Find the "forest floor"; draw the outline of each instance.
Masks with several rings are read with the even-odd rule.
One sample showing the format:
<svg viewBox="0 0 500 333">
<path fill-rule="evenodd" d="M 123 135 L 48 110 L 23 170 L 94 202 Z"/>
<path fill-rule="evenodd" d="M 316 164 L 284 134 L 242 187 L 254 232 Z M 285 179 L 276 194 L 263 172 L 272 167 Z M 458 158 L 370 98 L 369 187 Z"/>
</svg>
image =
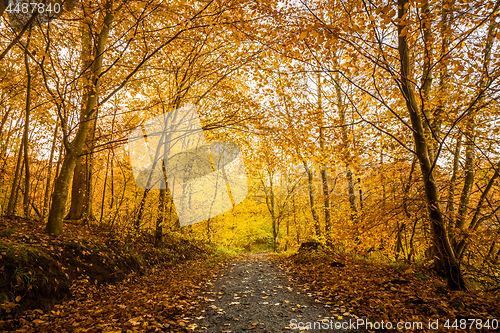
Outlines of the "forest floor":
<svg viewBox="0 0 500 333">
<path fill-rule="evenodd" d="M 406 329 L 402 331 L 457 332 L 473 331 L 491 332 L 500 330 L 500 295 L 497 290 L 483 290 L 476 287 L 469 280 L 470 291 L 452 291 L 447 288 L 445 279 L 436 275 L 429 263 L 410 264 L 402 263 L 388 264 L 358 257 L 345 253 L 340 253 L 326 249 L 319 249 L 311 251 L 301 251 L 288 257 L 282 257 L 280 260 L 293 276 L 299 279 L 305 290 L 316 290 L 319 299 L 330 300 L 325 304 L 331 304 L 342 312 L 353 313 L 374 323 L 390 323 L 395 329 L 398 324 L 416 327 L 421 323 L 422 329 Z"/>
<path fill-rule="evenodd" d="M 211 264 L 205 260 L 192 260 L 180 263 L 170 268 L 153 269 L 143 276 L 134 275 L 117 284 L 99 285 L 86 281 L 73 285 L 71 299 L 55 305 L 50 311 L 38 309 L 26 311 L 12 319 L 4 321 L 1 326 L 3 332 L 13 331 L 20 332 L 205 332 L 269 332 L 273 333 L 295 331 L 307 325 L 328 326 L 328 332 L 342 317 L 331 314 L 342 310 L 324 304 L 313 291 L 304 290 L 279 263 L 276 256 L 265 253 L 241 255 L 227 263 Z M 309 331 L 314 332 L 323 330 L 314 329 Z"/>
<path fill-rule="evenodd" d="M 11 219 L 0 216 L 0 332 L 71 332 L 156 331 L 169 331 L 185 327 L 184 317 L 197 305 L 196 295 L 206 282 L 230 256 L 205 244 L 184 238 L 181 234 L 173 236 L 165 235 L 162 245 L 157 248 L 153 246 L 154 238 L 134 233 L 118 235 L 108 231 L 97 230 L 79 225 L 66 224 L 64 236 L 52 237 L 45 234 L 43 222 L 19 218 Z"/>
<path fill-rule="evenodd" d="M 309 332 L 334 331 L 340 326 L 358 332 L 366 329 L 366 320 L 376 325 L 388 321 L 396 328 L 397 323 L 422 323 L 422 329 L 407 329 L 402 331 L 496 331 L 500 317 L 499 294 L 477 290 L 462 292 L 447 290 L 444 280 L 435 275 L 429 267 L 403 264 L 389 265 L 323 249 L 302 251 L 289 256 L 260 253 L 231 257 L 204 245 L 180 238 L 166 238 L 161 249 L 154 248 L 147 239 L 117 239 L 108 235 L 83 233 L 82 226 L 68 226 L 63 237 L 53 238 L 45 235 L 42 226 L 31 220 L 11 220 L 0 218 L 0 302 L 0 332 L 218 332 L 225 333 L 248 332 L 294 332 L 311 325 Z M 478 318 L 489 327 L 478 328 Z M 429 324 L 437 321 L 439 329 L 429 328 Z"/>
</svg>

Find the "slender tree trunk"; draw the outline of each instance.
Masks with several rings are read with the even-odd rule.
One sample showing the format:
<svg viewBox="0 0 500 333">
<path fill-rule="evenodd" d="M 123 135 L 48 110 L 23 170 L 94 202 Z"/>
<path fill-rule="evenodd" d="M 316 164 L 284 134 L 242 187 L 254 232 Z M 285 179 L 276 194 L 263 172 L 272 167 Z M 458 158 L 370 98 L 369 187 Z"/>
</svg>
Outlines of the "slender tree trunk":
<svg viewBox="0 0 500 333">
<path fill-rule="evenodd" d="M 9 4 L 9 0 L 0 0 L 0 16 L 2 16 L 5 10 L 8 6 Z"/>
<path fill-rule="evenodd" d="M 66 144 L 68 149 L 63 161 L 60 173 L 55 181 L 54 189 L 52 197 L 52 204 L 50 208 L 48 220 L 46 229 L 48 233 L 57 236 L 63 234 L 63 219 L 65 214 L 70 185 L 74 172 L 77 160 L 81 153 L 88 134 L 91 128 L 91 122 L 96 112 L 97 98 L 99 90 L 99 77 L 102 71 L 103 56 L 109 33 L 114 16 L 113 11 L 113 0 L 106 1 L 103 11 L 104 18 L 101 31 L 98 36 L 94 49 L 94 55 L 95 57 L 91 71 L 90 83 L 84 95 L 89 97 L 86 100 L 86 104 L 81 113 L 80 124 L 73 141 Z"/>
<path fill-rule="evenodd" d="M 437 105 L 431 120 L 430 119 L 431 125 L 430 127 L 438 140 L 434 140 L 433 141 L 433 156 L 436 156 L 439 145 L 438 139 L 441 140 L 441 125 L 445 114 L 445 110 L 448 104 L 449 94 L 449 78 L 450 78 L 448 66 L 449 66 L 449 48 L 451 33 L 451 27 L 453 12 L 453 4 L 454 0 L 443 0 L 441 7 L 441 27 L 440 31 L 441 43 L 439 70 L 439 80 L 438 91 L 433 95 L 437 95 Z M 427 38 L 427 43 L 432 48 L 432 38 Z M 430 66 L 428 70 L 432 69 L 432 63 L 429 63 Z M 430 30 L 427 34 L 431 34 Z M 432 55 L 428 58 L 432 59 Z"/>
<path fill-rule="evenodd" d="M 296 210 L 295 197 L 293 194 L 292 198 L 293 216 L 293 220 L 296 232 L 297 244 L 300 244 L 300 231 L 299 227 L 297 223 L 296 216 Z"/>
<path fill-rule="evenodd" d="M 212 231 L 210 221 L 211 223 L 211 218 L 208 218 L 206 222 L 206 227 L 207 239 L 208 243 L 210 243 L 212 242 L 212 238 L 211 235 Z"/>
<path fill-rule="evenodd" d="M 24 216 L 29 219 L 30 215 L 29 196 L 30 180 L 29 157 L 29 147 L 28 143 L 29 133 L 29 125 L 31 97 L 31 82 L 32 78 L 29 66 L 28 51 L 31 35 L 31 28 L 29 28 L 29 32 L 27 38 L 24 55 L 24 60 L 26 72 L 27 80 L 26 92 L 25 117 L 24 129 L 23 138 L 24 166 L 25 174 L 25 187 L 24 191 L 23 204 Z"/>
<path fill-rule="evenodd" d="M 403 232 L 405 228 L 405 224 L 397 221 L 397 225 L 396 244 L 396 254 L 395 259 L 398 260 L 399 258 L 400 253 L 403 251 L 402 236 Z M 404 258 L 404 254 L 403 252 L 403 256 Z"/>
<path fill-rule="evenodd" d="M 323 120 L 322 93 L 322 89 L 321 76 L 318 72 L 318 84 L 317 82 L 318 90 L 318 115 L 319 137 L 319 142 L 321 154 L 320 172 L 321 176 L 323 196 L 324 208 L 325 233 L 327 238 L 330 230 L 331 221 L 330 212 L 331 208 L 330 199 L 330 192 L 328 182 L 328 173 L 326 165 L 326 159 L 325 142 Z"/>
<path fill-rule="evenodd" d="M 266 201 L 266 205 L 271 215 L 272 228 L 273 240 L 273 252 L 278 252 L 278 232 L 279 232 L 278 228 L 276 215 L 275 208 L 275 204 L 273 176 L 273 172 L 268 168 L 267 171 L 270 183 L 269 187 L 269 191 L 267 190 L 266 185 L 264 181 L 264 176 L 259 172 L 261 182 L 265 195 Z"/>
<path fill-rule="evenodd" d="M 166 189 L 160 189 L 159 193 L 158 210 L 158 214 L 156 222 L 155 233 L 155 247 L 159 247 L 162 241 L 163 235 L 163 227 L 165 215 L 165 205 Z"/>
<path fill-rule="evenodd" d="M 106 189 L 107 185 L 108 173 L 109 168 L 111 151 L 108 151 L 107 158 L 105 173 L 105 177 L 104 179 L 101 204 L 100 211 L 99 224 L 103 224 L 102 223 L 104 212 L 105 201 L 106 195 Z"/>
<path fill-rule="evenodd" d="M 13 216 L 15 212 L 15 208 L 17 201 L 17 192 L 21 170 L 21 163 L 23 155 L 23 151 L 24 141 L 21 141 L 18 153 L 18 159 L 17 157 L 16 167 L 13 180 L 12 183 L 9 200 L 7 207 L 7 211 L 6 215 L 9 216 Z"/>
<path fill-rule="evenodd" d="M 413 224 L 411 238 L 410 236 L 409 246 L 408 257 L 408 262 L 412 262 L 415 253 L 414 244 L 414 237 L 416 233 L 416 227 L 418 222 L 418 218 L 416 216 Z"/>
<path fill-rule="evenodd" d="M 311 211 L 313 217 L 316 236 L 321 236 L 321 230 L 319 222 L 319 217 L 316 210 L 315 206 L 315 202 L 313 190 L 313 172 L 309 166 L 308 165 L 304 158 L 302 158 L 303 165 L 307 174 L 308 178 L 308 192 L 309 200 Z"/>
<path fill-rule="evenodd" d="M 398 0 L 398 17 L 402 22 L 398 24 L 398 49 L 401 61 L 401 87 L 402 91 L 410 117 L 415 145 L 415 150 L 420 164 L 425 190 L 428 211 L 433 230 L 433 241 L 438 251 L 436 259 L 444 263 L 449 288 L 462 290 L 466 288 L 465 282 L 463 278 L 459 262 L 456 257 L 448 236 L 447 230 L 443 216 L 440 207 L 439 189 L 434 177 L 431 160 L 429 156 L 429 147 L 425 135 L 425 131 L 419 114 L 417 101 L 415 97 L 414 88 L 411 80 L 412 74 L 410 64 L 410 56 L 407 41 L 407 36 L 402 32 L 406 27 L 402 18 L 407 12 L 408 0 Z"/>
<path fill-rule="evenodd" d="M 433 53 L 434 49 L 433 36 L 431 24 L 431 15 L 428 0 L 424 0 L 422 6 L 422 25 L 424 45 L 423 70 L 422 81 L 422 108 L 424 116 L 423 122 L 426 139 L 429 143 L 436 142 L 433 136 L 435 135 L 431 128 L 431 93 L 433 77 Z M 430 160 L 433 161 L 435 157 L 434 144 L 429 144 L 428 147 Z"/>
<path fill-rule="evenodd" d="M 289 243 L 290 228 L 289 227 L 289 220 L 287 217 L 286 222 L 286 231 L 287 237 L 285 245 L 285 251 L 288 251 Z"/>
<path fill-rule="evenodd" d="M 44 216 L 46 216 L 49 204 L 49 199 L 51 186 L 52 166 L 57 140 L 58 131 L 59 127 L 57 124 L 55 127 L 53 140 L 47 169 L 47 179 L 45 188 L 43 205 L 42 214 Z"/>
<path fill-rule="evenodd" d="M 387 197 L 386 193 L 386 189 L 385 178 L 383 172 L 384 167 L 384 163 L 383 146 L 382 141 L 381 139 L 380 152 L 380 170 L 379 168 L 380 176 L 380 181 L 382 188 L 382 206 L 385 207 L 386 203 L 386 197 Z"/>
<path fill-rule="evenodd" d="M 351 218 L 355 219 L 357 211 L 355 196 L 355 188 L 352 169 L 352 157 L 350 151 L 350 141 L 348 136 L 346 123 L 345 112 L 345 106 L 343 102 L 342 93 L 340 85 L 340 78 L 338 73 L 336 73 L 335 78 L 335 86 L 337 98 L 337 108 L 339 113 L 340 123 L 340 127 L 343 144 L 344 155 L 346 166 L 346 174 L 348 189 L 348 196 L 350 205 L 351 213 Z"/>
<path fill-rule="evenodd" d="M 111 201 L 110 208 L 112 208 L 114 194 L 113 181 L 113 167 L 114 151 L 112 147 L 110 150 L 108 150 L 106 165 L 105 178 L 103 186 L 103 192 L 102 196 L 100 216 L 99 220 L 99 224 L 101 224 L 103 219 L 106 193 L 108 176 L 108 172 L 110 165 L 110 158 L 112 151 L 113 153 L 113 159 L 111 159 Z M 111 127 L 111 133 L 114 133 L 115 123 L 117 112 L 116 99 L 115 101 L 115 106 Z M 112 135 L 111 140 L 113 140 L 113 136 Z"/>
<path fill-rule="evenodd" d="M 269 170 L 268 169 L 268 174 L 270 182 L 270 193 L 269 197 L 270 205 L 270 209 L 272 220 L 273 242 L 273 252 L 278 252 L 278 229 L 276 216 L 275 207 L 274 185 L 273 184 L 273 173 Z"/>
<path fill-rule="evenodd" d="M 139 230 L 144 210 L 146 200 L 147 196 L 151 189 L 148 188 L 144 190 L 143 195 L 143 196 L 139 205 L 138 213 L 135 220 L 134 225 L 135 229 L 138 230 Z"/>
<path fill-rule="evenodd" d="M 459 208 L 458 207 L 457 217 L 455 225 L 458 228 L 463 229 L 465 226 L 469 202 L 472 189 L 474 182 L 474 176 L 475 146 L 475 131 L 474 116 L 470 115 L 466 125 L 465 135 L 466 147 L 465 160 L 464 167 L 465 171 L 464 184 L 461 194 Z M 455 239 L 454 243 L 458 242 Z"/>
<path fill-rule="evenodd" d="M 462 134 L 459 134 L 454 152 L 453 165 L 452 175 L 450 179 L 450 183 L 449 187 L 448 196 L 447 211 L 449 214 L 449 221 L 450 221 L 449 225 L 452 226 L 455 219 L 455 209 L 454 200 L 456 187 L 456 183 L 458 174 L 459 161 L 460 157 L 461 143 Z"/>
</svg>

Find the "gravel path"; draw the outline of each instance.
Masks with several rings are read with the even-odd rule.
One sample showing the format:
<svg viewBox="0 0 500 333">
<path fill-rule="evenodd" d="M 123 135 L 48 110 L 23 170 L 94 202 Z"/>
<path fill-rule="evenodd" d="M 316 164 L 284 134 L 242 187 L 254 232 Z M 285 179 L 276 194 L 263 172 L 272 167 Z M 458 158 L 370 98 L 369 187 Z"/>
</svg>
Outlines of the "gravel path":
<svg viewBox="0 0 500 333">
<path fill-rule="evenodd" d="M 310 332 L 343 331 L 347 330 L 335 329 L 335 322 L 338 328 L 341 322 L 332 319 L 331 309 L 315 296 L 315 292 L 304 292 L 291 282 L 291 277 L 273 261 L 268 253 L 259 253 L 245 256 L 229 265 L 223 273 L 210 282 L 212 288 L 204 292 L 201 312 L 194 316 L 190 322 L 197 332 L 217 332 L 221 333 L 252 332 L 269 332 L 273 333 L 305 331 Z M 343 317 L 341 321 L 356 321 L 356 319 Z M 313 329 L 304 330 L 308 322 Z"/>
</svg>

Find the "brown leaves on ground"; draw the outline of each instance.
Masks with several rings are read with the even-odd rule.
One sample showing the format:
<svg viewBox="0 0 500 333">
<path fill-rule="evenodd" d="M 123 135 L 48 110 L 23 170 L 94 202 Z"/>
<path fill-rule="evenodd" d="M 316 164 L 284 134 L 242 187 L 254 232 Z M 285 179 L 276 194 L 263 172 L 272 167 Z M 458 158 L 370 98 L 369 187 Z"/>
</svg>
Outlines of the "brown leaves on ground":
<svg viewBox="0 0 500 333">
<path fill-rule="evenodd" d="M 208 260 L 194 260 L 175 265 L 170 268 L 153 270 L 145 277 L 132 276 L 117 285 L 97 286 L 90 281 L 83 279 L 76 281 L 72 287 L 73 299 L 55 306 L 51 311 L 47 312 L 37 309 L 25 312 L 22 316 L 0 323 L 0 332 L 7 332 L 13 329 L 17 332 L 151 332 L 159 331 L 168 332 L 185 331 L 192 312 L 198 306 L 198 299 L 195 295 L 208 279 L 217 271 L 220 266 Z"/>
<path fill-rule="evenodd" d="M 166 235 L 160 247 L 154 247 L 147 234 L 138 234 L 132 239 L 112 233 L 100 234 L 87 228 L 85 233 L 68 232 L 65 236 L 54 238 L 44 234 L 40 221 L 0 218 L 0 295 L 4 296 L 0 304 L 0 332 L 47 332 L 137 332 L 185 330 L 192 310 L 199 301 L 193 297 L 205 282 L 217 271 L 218 263 L 228 258 L 224 254 L 212 251 L 210 247 L 178 235 Z M 63 300 L 61 304 L 52 305 Z"/>
<path fill-rule="evenodd" d="M 339 254 L 326 250 L 322 251 L 304 251 L 280 260 L 295 276 L 303 285 L 305 289 L 318 291 L 322 296 L 324 302 L 331 307 L 336 315 L 354 313 L 359 316 L 365 316 L 373 320 L 389 320 L 393 322 L 406 321 L 422 321 L 426 322 L 430 319 L 451 320 L 464 318 L 499 319 L 500 313 L 499 300 L 498 296 L 479 291 L 460 292 L 447 290 L 445 281 L 437 276 L 428 268 L 404 265 L 390 265 L 370 262 L 344 254 Z"/>
</svg>

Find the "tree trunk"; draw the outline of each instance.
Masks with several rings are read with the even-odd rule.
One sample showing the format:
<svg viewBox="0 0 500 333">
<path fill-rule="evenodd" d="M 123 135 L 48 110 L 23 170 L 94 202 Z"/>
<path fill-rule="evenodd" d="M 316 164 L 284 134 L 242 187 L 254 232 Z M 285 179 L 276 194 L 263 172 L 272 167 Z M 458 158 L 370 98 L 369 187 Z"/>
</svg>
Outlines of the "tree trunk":
<svg viewBox="0 0 500 333">
<path fill-rule="evenodd" d="M 78 159 L 75 169 L 74 174 L 71 193 L 71 206 L 65 220 L 81 220 L 82 224 L 95 219 L 92 207 L 92 184 L 93 162 L 92 154 L 94 143 L 94 133 L 96 120 L 94 118 L 91 125 L 92 129 L 89 132 L 83 153 Z"/>
<path fill-rule="evenodd" d="M 29 32 L 27 38 L 24 55 L 24 60 L 27 78 L 26 95 L 25 113 L 26 117 L 25 118 L 23 138 L 24 165 L 25 175 L 25 185 L 23 201 L 23 207 L 25 219 L 30 217 L 29 195 L 30 181 L 29 156 L 29 147 L 28 143 L 29 131 L 30 106 L 31 102 L 31 74 L 29 66 L 28 51 L 31 35 L 31 28 L 29 28 Z"/>
<path fill-rule="evenodd" d="M 439 206 L 440 201 L 439 194 L 439 189 L 434 177 L 431 161 L 429 157 L 429 148 L 420 116 L 411 78 L 410 58 L 407 37 L 403 32 L 405 28 L 403 17 L 407 12 L 408 0 L 398 0 L 398 17 L 401 21 L 398 25 L 398 48 L 401 64 L 401 86 L 402 92 L 410 117 L 415 145 L 415 150 L 420 164 L 425 190 L 426 201 L 433 232 L 433 241 L 438 251 L 437 256 L 437 260 L 441 261 L 444 265 L 449 288 L 456 290 L 462 290 L 466 289 L 459 262 L 456 257 L 450 242 L 442 213 Z"/>
<path fill-rule="evenodd" d="M 106 191 L 108 176 L 108 172 L 109 168 L 111 151 L 108 150 L 107 157 L 105 173 L 104 181 L 103 186 L 101 204 L 100 211 L 99 224 L 103 224 L 102 223 L 104 212 L 105 201 L 106 195 Z"/>
<path fill-rule="evenodd" d="M 467 122 L 466 127 L 465 134 L 466 148 L 464 168 L 465 170 L 464 184 L 461 195 L 460 200 L 455 226 L 460 229 L 464 229 L 467 215 L 469 201 L 472 189 L 474 182 L 474 176 L 475 144 L 475 132 L 474 117 L 471 113 Z M 456 236 L 453 243 L 455 244 L 457 243 Z"/>
<path fill-rule="evenodd" d="M 159 193 L 158 210 L 158 214 L 156 222 L 155 231 L 155 247 L 159 247 L 162 241 L 163 235 L 163 227 L 165 215 L 165 205 L 166 189 L 160 189 Z"/>
<path fill-rule="evenodd" d="M 321 236 L 321 230 L 319 222 L 319 218 L 315 207 L 315 203 L 313 189 L 313 173 L 311 169 L 308 165 L 304 158 L 300 157 L 302 158 L 303 165 L 307 174 L 308 178 L 308 192 L 309 200 L 311 211 L 313 217 L 316 236 Z"/>
<path fill-rule="evenodd" d="M 273 243 L 273 252 L 278 252 L 278 229 L 276 216 L 275 207 L 275 201 L 273 183 L 273 175 L 270 170 L 268 170 L 268 174 L 270 181 L 270 209 L 272 220 Z"/>
<path fill-rule="evenodd" d="M 325 139 L 324 134 L 323 118 L 322 97 L 322 89 L 321 76 L 318 72 L 318 84 L 317 82 L 318 90 L 318 117 L 319 135 L 320 155 L 321 157 L 320 170 L 322 185 L 323 196 L 324 206 L 324 211 L 325 233 L 328 236 L 330 229 L 331 220 L 330 213 L 331 208 L 330 199 L 330 192 L 328 182 L 328 173 L 326 165 Z"/>
<path fill-rule="evenodd" d="M 141 222 L 146 200 L 148 194 L 151 189 L 148 188 L 144 190 L 143 195 L 143 196 L 139 205 L 139 209 L 134 224 L 135 229 L 138 230 L 139 230 L 140 226 L 140 222 Z"/>
<path fill-rule="evenodd" d="M 355 189 L 353 177 L 352 166 L 352 157 L 350 151 L 350 143 L 349 138 L 347 132 L 345 114 L 345 108 L 342 97 L 342 91 L 341 91 L 339 74 L 336 72 L 335 79 L 335 86 L 337 98 L 337 108 L 339 113 L 340 123 L 340 127 L 343 144 L 344 155 L 346 166 L 346 176 L 348 187 L 348 196 L 350 205 L 351 213 L 351 217 L 354 221 L 356 218 L 357 208 L 355 198 Z"/>
<path fill-rule="evenodd" d="M 440 32 L 441 42 L 439 74 L 439 84 L 435 96 L 437 93 L 437 105 L 433 113 L 430 127 L 438 140 L 432 141 L 434 144 L 432 148 L 433 156 L 436 156 L 439 146 L 439 140 L 441 140 L 441 125 L 445 114 L 445 110 L 448 104 L 449 94 L 449 78 L 450 78 L 448 66 L 449 66 L 449 48 L 451 33 L 450 27 L 451 27 L 453 12 L 453 0 L 443 0 L 441 7 L 441 27 Z M 432 45 L 432 38 L 428 38 L 427 43 Z M 429 71 L 433 67 L 432 63 L 430 63 Z"/>
<path fill-rule="evenodd" d="M 94 139 L 97 122 L 98 111 L 95 110 L 94 116 L 88 118 L 89 131 L 86 138 L 81 155 L 77 159 L 73 180 L 71 192 L 71 203 L 69 211 L 64 220 L 80 220 L 83 225 L 89 220 L 95 220 L 92 208 L 91 188 L 92 180 L 92 154 L 94 146 Z M 82 71 L 93 66 L 93 58 L 96 54 L 96 49 L 94 53 L 91 42 L 93 37 L 88 25 L 84 24 L 81 29 L 82 31 L 82 50 L 81 54 L 82 66 Z M 92 79 L 88 72 L 85 76 L 89 86 L 83 99 L 87 104 L 92 97 L 97 100 L 98 92 L 97 90 L 95 96 L 91 96 L 92 87 L 90 87 Z"/>
<path fill-rule="evenodd" d="M 47 179 L 45 188 L 43 205 L 42 214 L 44 216 L 46 216 L 48 207 L 49 205 L 49 199 L 51 186 L 52 166 L 57 140 L 58 129 L 59 127 L 57 124 L 54 131 L 54 136 L 53 140 L 49 159 L 48 163 L 47 174 Z"/>
<path fill-rule="evenodd" d="M 19 180 L 21 172 L 21 161 L 22 161 L 24 141 L 21 141 L 18 153 L 18 159 L 17 157 L 16 167 L 13 180 L 12 183 L 10 195 L 7 207 L 7 210 L 6 215 L 9 216 L 13 216 L 15 213 L 15 208 L 17 201 L 17 192 Z"/>
<path fill-rule="evenodd" d="M 48 220 L 46 229 L 48 233 L 57 236 L 63 234 L 63 220 L 66 208 L 70 185 L 74 172 L 77 160 L 81 153 L 88 134 L 91 128 L 91 122 L 96 112 L 97 98 L 99 90 L 99 77 L 102 71 L 103 56 L 109 33 L 114 16 L 113 11 L 113 0 L 108 0 L 105 5 L 103 11 L 104 18 L 101 32 L 99 34 L 95 44 L 93 53 L 95 57 L 91 70 L 89 83 L 83 96 L 88 96 L 80 117 L 80 124 L 74 139 L 71 143 L 67 142 L 67 153 L 62 164 L 61 171 L 56 180 L 52 197 L 52 204 L 50 208 Z"/>
<path fill-rule="evenodd" d="M 452 175 L 450 179 L 450 183 L 449 187 L 448 196 L 447 211 L 449 214 L 449 221 L 450 221 L 449 225 L 452 226 L 455 219 L 455 209 L 454 200 L 456 187 L 456 183 L 458 172 L 459 163 L 461 146 L 461 142 L 462 134 L 459 134 L 456 145 L 454 153 L 453 166 Z"/>
<path fill-rule="evenodd" d="M 421 100 L 424 117 L 423 125 L 426 139 L 430 144 L 428 146 L 429 151 L 428 153 L 431 163 L 436 158 L 434 148 L 433 142 L 437 142 L 434 137 L 435 133 L 431 130 L 431 93 L 433 77 L 433 53 L 434 49 L 433 44 L 433 36 L 431 24 L 431 15 L 428 0 L 424 0 L 422 6 L 422 25 L 424 45 L 423 70 L 422 81 L 422 100 Z"/>
<path fill-rule="evenodd" d="M 0 0 L 0 16 L 2 16 L 5 10 L 9 4 L 9 0 Z"/>
<path fill-rule="evenodd" d="M 269 187 L 269 191 L 267 190 L 266 185 L 264 181 L 264 177 L 259 171 L 260 180 L 265 194 L 266 204 L 267 208 L 271 215 L 272 228 L 272 232 L 273 252 L 278 252 L 278 240 L 279 226 L 277 225 L 277 221 L 275 209 L 275 203 L 273 177 L 274 176 L 272 170 L 270 170 L 268 165 L 267 171 L 270 183 Z M 269 159 L 268 162 L 269 164 Z"/>
</svg>

